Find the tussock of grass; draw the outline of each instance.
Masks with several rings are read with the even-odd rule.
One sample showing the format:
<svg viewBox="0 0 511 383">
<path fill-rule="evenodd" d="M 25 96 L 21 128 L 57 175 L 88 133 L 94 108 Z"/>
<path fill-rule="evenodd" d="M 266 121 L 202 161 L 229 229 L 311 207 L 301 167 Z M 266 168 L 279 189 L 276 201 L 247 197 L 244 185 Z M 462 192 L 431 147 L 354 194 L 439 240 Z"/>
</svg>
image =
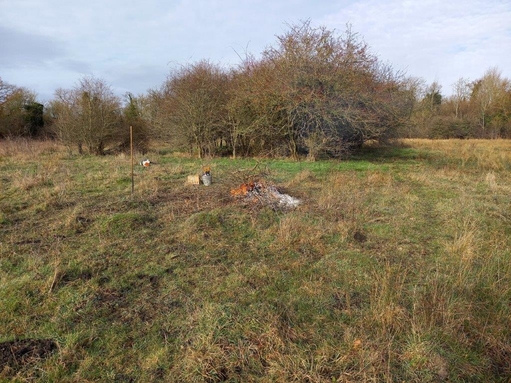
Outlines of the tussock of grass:
<svg viewBox="0 0 511 383">
<path fill-rule="evenodd" d="M 188 175 L 199 173 L 204 162 L 162 150 L 149 153 L 153 166 L 135 168 L 135 193 L 131 195 L 130 158 L 124 155 L 99 157 L 73 155 L 54 143 L 10 140 L 0 142 L 0 287 L 0 342 L 47 339 L 58 345 L 55 351 L 22 366 L 0 366 L 0 379 L 17 381 L 270 382 L 341 382 L 394 381 L 423 382 L 507 381 L 511 375 L 510 321 L 511 279 L 511 180 L 509 176 L 511 145 L 508 141 L 446 141 L 408 140 L 396 148 L 371 148 L 350 161 L 300 162 L 273 160 L 210 160 L 214 183 L 208 187 L 185 184 Z M 283 213 L 261 205 L 242 204 L 228 192 L 245 181 L 267 179 L 302 201 L 298 208 Z"/>
</svg>

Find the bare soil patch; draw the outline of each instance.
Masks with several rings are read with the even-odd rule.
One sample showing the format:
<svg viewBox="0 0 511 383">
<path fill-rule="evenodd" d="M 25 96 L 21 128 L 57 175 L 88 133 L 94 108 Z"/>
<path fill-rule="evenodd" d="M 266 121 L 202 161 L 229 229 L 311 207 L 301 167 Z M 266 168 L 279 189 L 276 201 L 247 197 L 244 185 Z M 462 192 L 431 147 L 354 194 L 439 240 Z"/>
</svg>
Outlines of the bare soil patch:
<svg viewBox="0 0 511 383">
<path fill-rule="evenodd" d="M 4 371 L 7 367 L 15 372 L 20 370 L 25 366 L 33 364 L 50 356 L 57 348 L 56 342 L 51 339 L 25 339 L 21 340 L 14 340 L 0 343 L 0 371 Z"/>
</svg>

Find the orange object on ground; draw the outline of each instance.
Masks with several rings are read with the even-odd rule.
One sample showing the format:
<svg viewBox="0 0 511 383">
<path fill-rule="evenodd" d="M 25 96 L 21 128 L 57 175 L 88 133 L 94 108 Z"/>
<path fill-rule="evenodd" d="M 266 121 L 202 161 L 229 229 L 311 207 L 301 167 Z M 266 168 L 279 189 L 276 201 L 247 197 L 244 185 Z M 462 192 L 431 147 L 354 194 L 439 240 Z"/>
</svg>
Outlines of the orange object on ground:
<svg viewBox="0 0 511 383">
<path fill-rule="evenodd" d="M 254 190 L 255 186 L 255 184 L 254 182 L 250 182 L 248 183 L 244 183 L 240 185 L 240 187 L 231 190 L 230 192 L 232 196 L 246 196 L 249 192 Z"/>
</svg>

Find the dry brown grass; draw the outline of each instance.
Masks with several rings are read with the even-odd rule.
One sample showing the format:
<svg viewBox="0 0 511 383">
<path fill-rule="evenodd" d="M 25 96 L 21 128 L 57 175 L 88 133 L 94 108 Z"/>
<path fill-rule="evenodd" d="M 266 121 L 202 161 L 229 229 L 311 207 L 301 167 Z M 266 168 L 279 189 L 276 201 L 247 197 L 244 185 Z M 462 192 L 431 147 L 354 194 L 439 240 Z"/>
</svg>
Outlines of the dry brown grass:
<svg viewBox="0 0 511 383">
<path fill-rule="evenodd" d="M 406 145 L 410 145 L 414 148 L 432 151 L 445 156 L 451 160 L 455 166 L 460 166 L 464 168 L 468 166 L 472 166 L 479 170 L 496 171 L 509 170 L 511 166 L 511 142 L 508 140 L 437 140 L 415 139 L 402 140 Z"/>
</svg>

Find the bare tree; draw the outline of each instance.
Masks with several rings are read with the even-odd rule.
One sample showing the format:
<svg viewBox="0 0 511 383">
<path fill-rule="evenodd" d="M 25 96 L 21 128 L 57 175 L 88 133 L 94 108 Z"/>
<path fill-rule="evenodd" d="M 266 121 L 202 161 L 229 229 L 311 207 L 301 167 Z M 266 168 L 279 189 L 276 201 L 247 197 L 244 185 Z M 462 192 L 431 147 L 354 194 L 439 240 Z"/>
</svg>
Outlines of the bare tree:
<svg viewBox="0 0 511 383">
<path fill-rule="evenodd" d="M 421 131 L 420 120 L 417 119 L 417 111 L 420 107 L 420 102 L 424 96 L 426 86 L 425 82 L 422 78 L 412 77 L 408 77 L 403 80 L 402 87 L 402 95 L 403 109 L 405 112 L 405 122 L 403 126 L 403 130 L 399 133 L 400 137 L 412 138 L 421 136 Z"/>
<path fill-rule="evenodd" d="M 264 155 L 275 156 L 287 154 L 286 146 L 287 142 L 286 135 L 287 127 L 284 121 L 286 117 L 285 101 L 282 94 L 281 83 L 278 77 L 279 73 L 274 70 L 274 64 L 266 60 L 256 61 L 250 56 L 242 64 L 232 77 L 230 92 L 228 100 L 228 117 L 229 135 L 233 156 L 239 151 L 246 155 Z"/>
<path fill-rule="evenodd" d="M 483 77 L 472 82 L 461 78 L 453 84 L 453 95 L 444 99 L 441 94 L 438 84 L 434 83 L 425 89 L 422 101 L 417 103 L 411 120 L 418 128 L 418 136 L 434 138 L 488 138 L 511 137 L 511 80 L 502 77 L 500 71 L 496 68 L 491 68 L 485 72 Z"/>
<path fill-rule="evenodd" d="M 452 99 L 454 103 L 455 107 L 455 118 L 463 118 L 462 106 L 468 102 L 470 95 L 470 82 L 466 79 L 462 77 L 456 81 L 453 85 L 453 92 Z"/>
<path fill-rule="evenodd" d="M 308 21 L 291 27 L 290 31 L 278 38 L 278 47 L 267 49 L 263 54 L 263 59 L 273 63 L 277 81 L 276 87 L 282 100 L 284 116 L 279 122 L 284 124 L 291 156 L 296 156 L 301 147 L 307 151 L 309 158 L 313 159 L 322 152 L 337 156 L 354 146 L 358 146 L 368 140 L 383 140 L 391 136 L 391 132 L 401 125 L 404 116 L 402 79 L 390 67 L 379 63 L 377 57 L 370 52 L 366 43 L 348 26 L 344 34 L 339 36 L 323 27 L 313 28 Z"/>
<path fill-rule="evenodd" d="M 56 98 L 51 105 L 55 116 L 55 129 L 58 136 L 62 141 L 68 144 L 76 145 L 80 153 L 84 152 L 84 147 L 92 154 L 104 154 L 106 145 L 119 141 L 122 127 L 120 120 L 120 99 L 115 95 L 110 87 L 102 80 L 91 77 L 83 77 L 75 88 L 70 90 L 58 89 L 56 93 Z"/>
<path fill-rule="evenodd" d="M 0 104 L 2 104 L 14 93 L 17 88 L 13 85 L 7 83 L 3 81 L 0 76 Z"/>
<path fill-rule="evenodd" d="M 144 154 L 148 151 L 150 140 L 150 128 L 147 120 L 143 118 L 142 109 L 143 111 L 143 99 L 139 97 L 135 97 L 132 93 L 127 93 L 126 96 L 127 99 L 124 107 L 122 111 L 123 130 L 121 136 L 121 141 L 119 149 L 126 152 L 130 146 L 130 126 L 133 133 L 133 142 L 134 148 Z"/>
<path fill-rule="evenodd" d="M 510 90 L 510 84 L 509 80 L 502 78 L 501 73 L 497 68 L 490 68 L 480 80 L 475 81 L 472 85 L 472 93 L 471 97 L 477 108 L 479 110 L 480 120 L 480 125 L 483 137 L 494 137 L 498 135 L 498 132 L 494 129 L 490 132 L 487 131 L 488 123 L 491 122 L 494 116 L 500 113 Z"/>
<path fill-rule="evenodd" d="M 228 77 L 220 67 L 214 65 L 207 61 L 201 61 L 188 67 L 183 67 L 170 75 L 160 92 L 155 97 L 159 102 L 159 114 L 169 122 L 161 128 L 167 129 L 163 133 L 177 145 L 182 147 L 186 147 L 192 152 L 196 152 L 199 157 L 206 155 L 213 155 L 217 146 L 221 145 L 226 138 L 225 129 L 227 122 L 227 111 L 226 113 Z"/>
<path fill-rule="evenodd" d="M 424 97 L 424 103 L 431 113 L 432 112 L 439 108 L 442 102 L 443 97 L 441 92 L 442 86 L 436 81 L 432 82 L 426 90 L 426 93 Z"/>
</svg>

